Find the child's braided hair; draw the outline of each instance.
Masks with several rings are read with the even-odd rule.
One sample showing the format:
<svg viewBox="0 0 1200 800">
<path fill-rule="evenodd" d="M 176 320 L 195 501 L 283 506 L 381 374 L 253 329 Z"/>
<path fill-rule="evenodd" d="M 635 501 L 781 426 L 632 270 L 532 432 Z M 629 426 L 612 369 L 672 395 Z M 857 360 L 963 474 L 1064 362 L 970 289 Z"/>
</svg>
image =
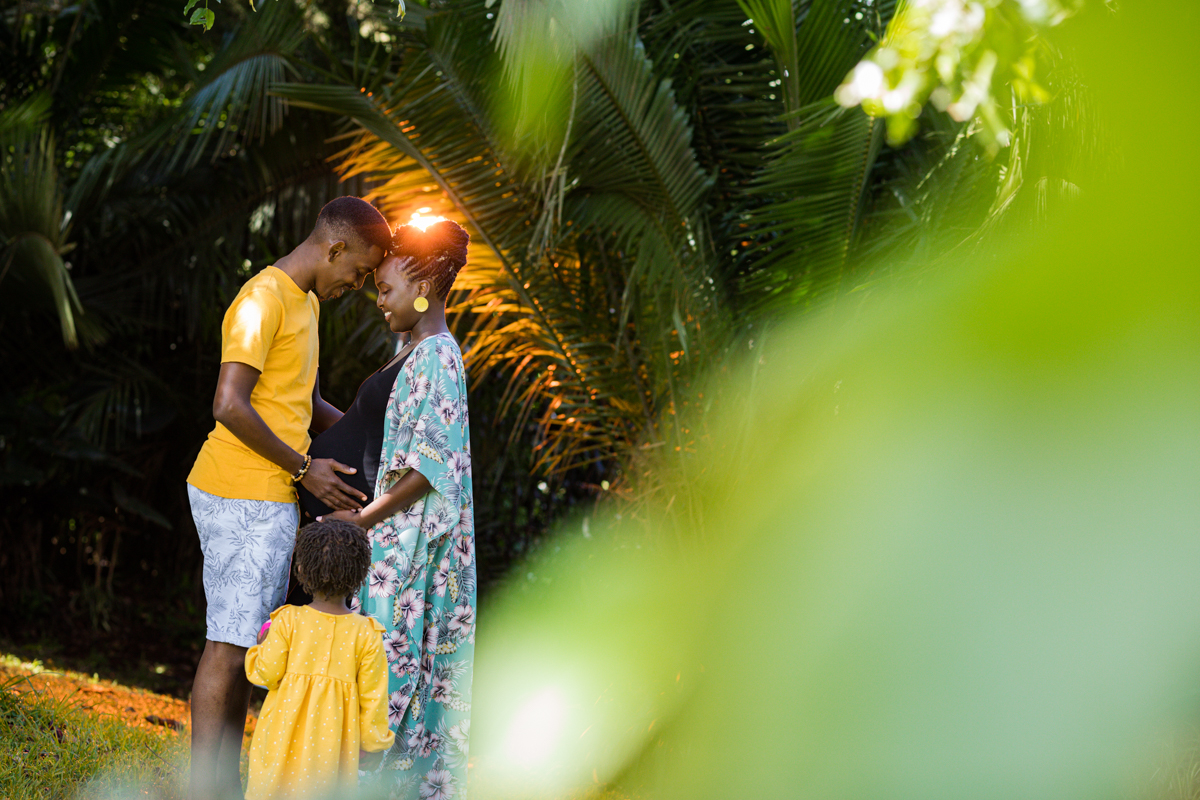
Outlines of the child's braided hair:
<svg viewBox="0 0 1200 800">
<path fill-rule="evenodd" d="M 371 546 L 366 531 L 352 523 L 337 519 L 310 523 L 298 531 L 293 556 L 299 569 L 302 583 L 310 593 L 319 593 L 332 597 L 344 597 L 357 591 L 366 579 L 371 561 Z"/>
<path fill-rule="evenodd" d="M 469 235 L 463 227 L 451 220 L 441 220 L 423 229 L 415 225 L 400 225 L 392 236 L 391 254 L 401 258 L 409 259 L 403 270 L 413 279 L 431 281 L 433 295 L 441 300 L 446 298 L 460 270 L 466 263 Z"/>
</svg>

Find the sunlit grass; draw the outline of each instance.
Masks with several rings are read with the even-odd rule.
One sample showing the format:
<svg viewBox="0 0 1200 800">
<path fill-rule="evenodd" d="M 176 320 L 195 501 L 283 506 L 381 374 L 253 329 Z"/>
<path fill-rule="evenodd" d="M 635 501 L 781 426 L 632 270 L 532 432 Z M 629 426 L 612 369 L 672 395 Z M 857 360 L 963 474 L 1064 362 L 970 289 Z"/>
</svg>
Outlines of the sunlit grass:
<svg viewBox="0 0 1200 800">
<path fill-rule="evenodd" d="M 185 732 L 139 728 L 109 712 L 75 685 L 73 679 L 86 677 L 37 670 L 38 664 L 20 664 L 28 674 L 0 678 L 0 799 L 17 800 L 83 798 L 87 800 L 126 800 L 149 797 L 158 800 L 182 800 L 186 795 L 188 737 Z M 563 794 L 556 800 L 640 800 L 638 795 L 598 784 L 592 787 Z M 120 704 L 130 703 L 134 690 L 113 686 L 120 693 Z M 16 660 L 9 657 L 3 663 L 12 668 Z"/>
<path fill-rule="evenodd" d="M 71 798 L 87 787 L 100 790 L 111 781 L 144 787 L 141 791 L 166 799 L 180 797 L 178 788 L 184 754 L 182 740 L 127 726 L 114 717 L 85 710 L 80 695 L 55 698 L 51 693 L 34 689 L 26 677 L 11 677 L 0 682 L 0 796 L 10 800 L 33 798 Z"/>
<path fill-rule="evenodd" d="M 108 715 L 90 712 L 79 697 L 56 698 L 48 692 L 34 690 L 24 677 L 15 677 L 0 681 L 0 797 L 10 800 L 41 798 L 153 797 L 159 800 L 182 798 L 186 769 L 186 737 L 164 737 L 126 725 Z M 1200 797 L 1200 731 L 1189 731 L 1164 744 L 1153 775 L 1140 782 L 1139 800 L 1194 800 Z M 599 785 L 561 795 L 557 800 L 641 800 L 642 795 Z"/>
</svg>

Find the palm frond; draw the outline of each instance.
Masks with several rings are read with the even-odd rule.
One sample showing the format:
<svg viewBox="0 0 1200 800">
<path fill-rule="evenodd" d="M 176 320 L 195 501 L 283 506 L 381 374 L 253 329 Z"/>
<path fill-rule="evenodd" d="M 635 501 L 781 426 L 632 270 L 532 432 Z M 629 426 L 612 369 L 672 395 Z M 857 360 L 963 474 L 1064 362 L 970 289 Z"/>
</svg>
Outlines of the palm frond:
<svg viewBox="0 0 1200 800">
<path fill-rule="evenodd" d="M 826 100 L 799 111 L 797 127 L 778 140 L 778 150 L 759 174 L 750 192 L 769 201 L 749 214 L 745 256 L 752 266 L 741 282 L 741 296 L 747 308 L 756 312 L 817 302 L 838 293 L 849 249 L 856 233 L 865 188 L 882 140 L 880 124 L 859 110 L 845 110 Z"/>
<path fill-rule="evenodd" d="M 741 213 L 741 239 L 730 251 L 739 258 L 737 293 L 745 309 L 755 314 L 770 313 L 799 304 L 808 305 L 839 296 L 850 247 L 857 235 L 866 189 L 881 142 L 879 126 L 864 114 L 845 113 L 831 102 L 832 91 L 880 33 L 895 9 L 894 1 L 876 3 L 863 0 L 813 0 L 801 4 L 793 17 L 790 3 L 782 0 L 738 0 L 761 30 L 779 66 L 788 132 L 766 144 L 766 162 L 757 173 L 747 195 L 758 202 Z"/>
<path fill-rule="evenodd" d="M 403 218 L 407 209 L 453 210 L 487 251 L 474 250 L 451 307 L 460 313 L 469 368 L 475 382 L 497 372 L 505 375 L 508 388 L 500 404 L 514 413 L 514 431 L 536 419 L 544 434 L 539 463 L 555 471 L 594 458 L 608 458 L 652 423 L 668 381 L 661 375 L 660 362 L 678 368 L 666 354 L 647 362 L 640 348 L 623 341 L 626 323 L 676 329 L 672 352 L 696 346 L 702 335 L 677 328 L 699 323 L 695 275 L 706 275 L 700 250 L 688 242 L 703 230 L 693 218 L 710 181 L 696 164 L 687 118 L 675 104 L 669 86 L 654 75 L 636 38 L 630 34 L 603 41 L 580 58 L 580 108 L 594 101 L 593 111 L 572 123 L 573 134 L 562 169 L 565 187 L 561 215 L 553 225 L 542 227 L 549 204 L 540 185 L 526 186 L 505 167 L 504 150 L 493 137 L 485 68 L 496 62 L 492 54 L 462 58 L 461 43 L 483 30 L 483 4 L 463 5 L 452 14 L 429 16 L 424 34 L 409 32 L 410 49 L 404 70 L 386 87 L 370 94 L 350 87 L 279 86 L 294 106 L 320 107 L 352 118 L 364 132 L 344 152 L 346 174 L 369 173 L 381 182 L 372 194 L 393 218 Z M 579 249 L 582 238 L 631 253 L 628 276 L 615 276 Z"/>
<path fill-rule="evenodd" d="M 168 168 L 172 168 L 182 157 L 185 169 L 193 167 L 207 151 L 213 157 L 225 151 L 234 137 L 247 140 L 263 138 L 280 130 L 286 110 L 284 99 L 269 92 L 269 87 L 298 72 L 293 59 L 306 38 L 302 8 L 293 2 L 266 3 L 259 12 L 245 16 L 222 49 L 205 68 L 203 82 L 190 96 L 177 128 L 178 143 Z"/>
<path fill-rule="evenodd" d="M 9 274 L 25 283 L 30 292 L 46 292 L 59 319 L 63 342 L 72 348 L 79 344 L 74 316 L 82 310 L 63 256 L 65 251 L 70 219 L 63 213 L 63 190 L 58 178 L 53 137 L 45 126 L 30 127 L 27 123 L 38 115 L 27 106 L 17 106 L 18 121 L 4 126 L 7 130 L 0 138 L 0 282 Z"/>
<path fill-rule="evenodd" d="M 761 33 L 772 53 L 777 67 L 777 78 L 773 83 L 780 86 L 784 108 L 788 111 L 795 111 L 803 105 L 801 90 L 802 75 L 799 69 L 800 43 L 796 34 L 796 4 L 789 0 L 738 0 L 738 4 L 751 22 Z M 794 128 L 794 116 L 788 119 Z"/>
</svg>

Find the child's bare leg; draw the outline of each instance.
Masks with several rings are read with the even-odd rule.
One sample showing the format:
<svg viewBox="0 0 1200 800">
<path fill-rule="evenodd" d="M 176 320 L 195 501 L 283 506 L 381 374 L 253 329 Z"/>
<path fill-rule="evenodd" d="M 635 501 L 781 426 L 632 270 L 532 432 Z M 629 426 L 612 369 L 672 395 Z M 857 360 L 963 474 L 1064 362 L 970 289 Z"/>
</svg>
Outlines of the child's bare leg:
<svg viewBox="0 0 1200 800">
<path fill-rule="evenodd" d="M 194 800 L 228 800 L 241 797 L 239 768 L 241 745 L 251 687 L 245 676 L 245 660 L 246 648 L 227 643 L 207 641 L 194 681 L 191 704 L 191 763 L 189 796 Z"/>
</svg>

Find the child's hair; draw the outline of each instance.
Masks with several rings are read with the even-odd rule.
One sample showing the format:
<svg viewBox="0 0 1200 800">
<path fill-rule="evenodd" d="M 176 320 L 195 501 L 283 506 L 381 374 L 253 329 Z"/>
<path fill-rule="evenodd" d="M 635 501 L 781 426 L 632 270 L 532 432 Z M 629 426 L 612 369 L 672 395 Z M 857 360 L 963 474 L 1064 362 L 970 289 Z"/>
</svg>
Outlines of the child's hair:
<svg viewBox="0 0 1200 800">
<path fill-rule="evenodd" d="M 319 593 L 332 597 L 344 597 L 357 591 L 365 580 L 370 567 L 371 547 L 366 531 L 351 523 L 339 519 L 310 523 L 300 529 L 296 538 L 294 557 L 300 572 L 302 585 L 311 593 Z"/>
</svg>

